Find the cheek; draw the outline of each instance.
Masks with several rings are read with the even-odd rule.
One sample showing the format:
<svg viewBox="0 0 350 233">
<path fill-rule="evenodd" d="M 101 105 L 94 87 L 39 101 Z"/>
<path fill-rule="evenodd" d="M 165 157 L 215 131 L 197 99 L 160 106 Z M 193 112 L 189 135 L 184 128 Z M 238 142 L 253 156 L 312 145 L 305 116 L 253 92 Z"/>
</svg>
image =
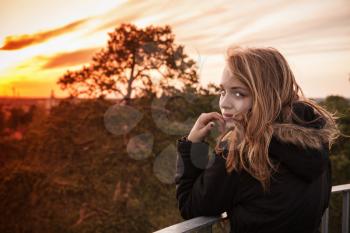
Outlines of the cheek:
<svg viewBox="0 0 350 233">
<path fill-rule="evenodd" d="M 239 111 L 245 111 L 249 109 L 250 107 L 250 103 L 247 99 L 244 99 L 240 100 L 234 101 L 235 108 Z"/>
</svg>

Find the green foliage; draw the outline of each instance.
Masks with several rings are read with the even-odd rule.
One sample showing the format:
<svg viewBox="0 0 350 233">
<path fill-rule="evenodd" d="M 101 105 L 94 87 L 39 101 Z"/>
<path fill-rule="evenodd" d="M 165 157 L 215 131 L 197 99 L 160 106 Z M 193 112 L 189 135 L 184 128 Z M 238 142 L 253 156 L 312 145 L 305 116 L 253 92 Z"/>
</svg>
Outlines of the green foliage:
<svg viewBox="0 0 350 233">
<path fill-rule="evenodd" d="M 350 170 L 345 168 L 349 165 L 350 159 L 350 101 L 344 97 L 336 96 L 328 96 L 324 101 L 320 103 L 324 107 L 331 112 L 335 113 L 337 117 L 339 117 L 336 121 L 341 132 L 344 136 L 340 136 L 337 140 L 336 144 L 332 147 L 331 151 L 332 167 L 334 171 L 333 178 L 333 185 L 337 185 L 346 183 L 350 183 Z"/>
<path fill-rule="evenodd" d="M 142 119 L 130 132 L 119 135 L 115 135 L 108 131 L 104 124 L 104 116 L 107 110 L 115 104 L 106 100 L 83 100 L 77 103 L 71 100 L 63 101 L 57 106 L 52 109 L 49 115 L 37 114 L 24 136 L 21 146 L 25 155 L 2 169 L 1 189 L 3 194 L 0 204 L 0 210 L 6 209 L 4 220 L 0 226 L 0 232 L 21 232 L 25 229 L 35 232 L 148 232 L 182 221 L 177 209 L 174 185 L 162 183 L 153 173 L 153 163 L 159 153 L 167 146 L 171 144 L 175 145 L 175 139 L 180 135 L 169 135 L 158 129 L 151 114 L 154 110 L 152 105 L 153 99 L 145 98 L 132 100 L 131 106 L 142 113 Z M 186 97 L 181 97 L 168 98 L 166 106 L 169 113 L 169 121 L 181 121 L 189 116 L 194 117 L 203 111 L 211 111 L 209 102 L 215 99 L 211 97 L 198 98 L 193 103 L 187 102 Z M 149 131 L 154 138 L 154 143 L 151 156 L 140 160 L 131 159 L 126 150 L 127 142 L 134 136 Z M 188 106 L 187 111 L 182 112 L 177 109 L 183 109 L 183 103 Z M 18 229 L 12 228 L 15 221 Z M 120 111 L 119 115 L 128 113 Z"/>
<path fill-rule="evenodd" d="M 186 93 L 177 93 L 172 96 L 163 96 L 166 102 L 164 107 L 151 105 L 156 99 L 146 98 L 132 99 L 129 106 L 142 113 L 142 117 L 130 131 L 119 134 L 112 133 L 105 126 L 105 114 L 115 104 L 108 100 L 69 100 L 63 101 L 46 115 L 39 108 L 33 115 L 33 120 L 20 143 L 12 144 L 21 155 L 3 164 L 0 170 L 0 208 L 2 215 L 0 222 L 0 232 L 115 232 L 151 232 L 182 221 L 177 207 L 174 184 L 162 183 L 155 174 L 153 168 L 154 163 L 163 150 L 170 145 L 175 145 L 175 141 L 180 135 L 168 134 L 159 128 L 153 114 L 158 111 L 164 111 L 169 122 L 184 122 L 188 119 L 196 119 L 201 112 L 217 111 L 218 97 L 211 95 L 199 95 L 196 89 L 188 88 Z M 342 147 L 331 153 L 333 185 L 338 184 L 350 183 L 350 152 L 346 146 L 350 141 L 343 141 Z M 128 143 L 135 137 L 143 133 L 148 133 L 153 138 L 152 153 L 138 160 L 131 157 L 127 150 Z M 333 195 L 331 201 L 330 218 L 330 232 L 338 232 L 341 216 L 341 196 Z M 337 103 L 343 101 L 340 97 L 334 102 L 327 98 L 325 103 L 340 107 Z M 115 113 L 121 120 L 124 113 L 128 119 L 128 113 L 121 108 Z M 343 129 L 348 129 L 347 121 L 338 119 Z M 5 152 L 10 156 L 14 151 L 9 150 Z M 197 96 L 193 100 L 190 96 Z M 341 110 L 347 114 L 346 109 Z"/>
<path fill-rule="evenodd" d="M 0 134 L 2 133 L 5 128 L 6 124 L 5 119 L 5 114 L 2 109 L 2 107 L 0 104 Z"/>
<path fill-rule="evenodd" d="M 350 184 L 350 137 L 340 137 L 332 148 L 330 156 L 332 167 L 332 185 Z M 337 123 L 342 134 L 350 136 L 350 101 L 344 97 L 338 96 L 328 96 L 324 101 L 320 103 L 322 105 L 328 110 L 336 114 L 338 118 Z M 341 232 L 341 223 L 342 215 L 341 211 L 342 207 L 342 195 L 338 193 L 332 195 L 330 205 L 330 216 L 329 225 L 330 232 Z"/>
<path fill-rule="evenodd" d="M 23 145 L 22 141 L 16 141 L 11 138 L 11 134 L 17 131 L 25 129 L 31 123 L 34 116 L 38 111 L 39 113 L 39 108 L 33 105 L 31 105 L 28 111 L 25 111 L 21 108 L 17 107 L 13 107 L 8 110 L 9 117 L 6 117 L 5 110 L 0 105 L 0 168 L 4 166 L 14 160 L 18 159 L 23 158 L 24 154 L 22 150 L 23 150 Z"/>
<path fill-rule="evenodd" d="M 36 109 L 36 106 L 32 105 L 29 110 L 30 111 L 25 112 L 22 108 L 18 107 L 14 107 L 10 109 L 10 118 L 7 120 L 9 121 L 4 123 L 11 129 L 16 129 L 22 126 L 24 126 L 30 123 L 32 120 L 33 115 Z"/>
</svg>

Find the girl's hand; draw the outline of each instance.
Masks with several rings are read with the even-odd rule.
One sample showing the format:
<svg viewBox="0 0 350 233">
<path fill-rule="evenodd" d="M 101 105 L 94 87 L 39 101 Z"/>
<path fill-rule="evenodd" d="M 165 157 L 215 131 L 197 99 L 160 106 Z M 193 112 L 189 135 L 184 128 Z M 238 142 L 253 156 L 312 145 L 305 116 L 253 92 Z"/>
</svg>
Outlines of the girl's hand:
<svg viewBox="0 0 350 233">
<path fill-rule="evenodd" d="M 225 129 L 225 122 L 221 114 L 220 114 L 216 112 L 212 112 L 208 113 L 202 113 L 199 117 L 191 130 L 189 135 L 188 135 L 187 139 L 193 142 L 201 142 L 210 132 L 214 127 L 215 123 L 214 121 L 216 121 L 219 123 L 220 129 L 223 132 Z"/>
</svg>

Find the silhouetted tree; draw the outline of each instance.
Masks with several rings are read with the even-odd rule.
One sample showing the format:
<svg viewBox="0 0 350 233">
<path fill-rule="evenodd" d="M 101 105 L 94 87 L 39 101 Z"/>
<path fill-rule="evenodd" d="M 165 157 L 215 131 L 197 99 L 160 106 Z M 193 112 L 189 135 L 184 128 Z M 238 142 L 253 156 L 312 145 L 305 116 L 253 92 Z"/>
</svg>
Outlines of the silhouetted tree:
<svg viewBox="0 0 350 233">
<path fill-rule="evenodd" d="M 189 84 L 196 86 L 198 83 L 198 77 L 195 62 L 184 53 L 184 46 L 174 44 L 175 37 L 172 33 L 170 26 L 159 27 L 151 26 L 142 29 L 130 24 L 122 24 L 112 32 L 109 35 L 107 47 L 102 49 L 94 55 L 90 64 L 77 71 L 67 71 L 58 81 L 62 89 L 68 90 L 72 96 L 104 97 L 111 93 L 122 98 L 127 101 L 131 98 L 145 96 L 155 96 L 158 92 L 165 93 L 172 93 L 176 86 Z"/>
</svg>

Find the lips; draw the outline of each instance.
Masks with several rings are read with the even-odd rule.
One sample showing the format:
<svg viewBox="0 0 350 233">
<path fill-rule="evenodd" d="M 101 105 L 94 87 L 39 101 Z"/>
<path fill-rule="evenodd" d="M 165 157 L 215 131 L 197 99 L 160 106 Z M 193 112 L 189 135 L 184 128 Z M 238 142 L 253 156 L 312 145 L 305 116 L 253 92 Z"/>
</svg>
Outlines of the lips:
<svg viewBox="0 0 350 233">
<path fill-rule="evenodd" d="M 223 118 L 226 119 L 232 119 L 233 115 L 234 114 L 223 114 Z"/>
</svg>

